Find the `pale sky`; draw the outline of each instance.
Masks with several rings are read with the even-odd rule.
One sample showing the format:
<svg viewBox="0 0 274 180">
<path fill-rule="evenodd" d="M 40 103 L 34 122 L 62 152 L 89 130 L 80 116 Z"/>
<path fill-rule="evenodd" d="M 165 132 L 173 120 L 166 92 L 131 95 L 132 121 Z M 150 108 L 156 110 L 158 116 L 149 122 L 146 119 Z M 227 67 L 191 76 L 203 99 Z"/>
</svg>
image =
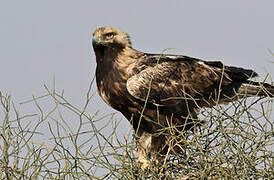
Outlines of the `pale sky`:
<svg viewBox="0 0 274 180">
<path fill-rule="evenodd" d="M 97 28 L 103 26 L 114 26 L 126 31 L 131 37 L 134 48 L 145 52 L 160 53 L 167 48 L 173 48 L 167 53 L 182 54 L 207 60 L 222 60 L 227 64 L 256 70 L 263 77 L 268 73 L 274 77 L 274 64 L 268 61 L 274 59 L 267 50 L 268 48 L 274 51 L 274 1 L 264 0 L 259 1 L 251 0 L 232 0 L 228 1 L 212 0 L 206 1 L 168 0 L 154 0 L 124 1 L 120 0 L 106 1 L 84 0 L 80 1 L 66 0 L 49 0 L 45 1 L 37 0 L 17 0 L 12 1 L 0 0 L 0 92 L 5 93 L 10 93 L 17 107 L 23 111 L 31 111 L 26 107 L 18 105 L 19 102 L 30 99 L 33 94 L 38 96 L 46 93 L 43 84 L 51 85 L 55 77 L 57 89 L 65 91 L 65 95 L 76 105 L 82 105 L 91 79 L 94 77 L 96 64 L 95 57 L 91 43 L 92 32 Z M 96 95 L 88 110 L 92 113 L 99 110 L 99 115 L 116 111 L 109 107 Z M 122 127 L 128 124 L 125 118 L 120 126 L 122 132 L 126 132 Z M 118 119 L 123 118 L 120 113 L 114 117 Z M 92 92 L 96 91 L 95 85 Z"/>
</svg>

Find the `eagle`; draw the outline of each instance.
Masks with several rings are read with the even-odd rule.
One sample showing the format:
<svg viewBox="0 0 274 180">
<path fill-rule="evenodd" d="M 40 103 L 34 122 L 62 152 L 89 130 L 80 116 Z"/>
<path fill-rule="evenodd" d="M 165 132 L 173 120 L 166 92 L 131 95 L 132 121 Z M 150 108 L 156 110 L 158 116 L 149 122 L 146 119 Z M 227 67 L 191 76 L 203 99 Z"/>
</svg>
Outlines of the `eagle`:
<svg viewBox="0 0 274 180">
<path fill-rule="evenodd" d="M 93 32 L 92 42 L 97 64 L 96 71 L 96 80 L 99 96 L 110 106 L 124 115 L 130 122 L 134 129 L 137 142 L 138 161 L 141 165 L 142 169 L 146 169 L 151 163 L 149 156 L 156 163 L 160 161 L 160 156 L 165 153 L 168 146 L 167 140 L 170 135 L 167 126 L 175 126 L 178 132 L 189 130 L 195 126 L 199 121 L 197 115 L 199 109 L 205 107 L 212 107 L 217 104 L 226 103 L 245 97 L 260 96 L 274 97 L 274 86 L 263 82 L 256 82 L 249 79 L 259 75 L 252 70 L 239 67 L 226 66 L 220 61 L 208 61 L 183 55 L 162 54 L 153 54 L 141 52 L 133 48 L 128 34 L 115 27 L 100 27 Z"/>
</svg>

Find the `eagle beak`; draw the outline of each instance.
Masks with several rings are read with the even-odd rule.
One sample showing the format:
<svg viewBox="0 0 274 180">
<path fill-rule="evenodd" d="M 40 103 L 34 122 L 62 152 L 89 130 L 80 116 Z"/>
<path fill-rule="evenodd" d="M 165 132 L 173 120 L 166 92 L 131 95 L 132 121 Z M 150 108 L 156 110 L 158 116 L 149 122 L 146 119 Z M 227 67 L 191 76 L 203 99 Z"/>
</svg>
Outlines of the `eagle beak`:
<svg viewBox="0 0 274 180">
<path fill-rule="evenodd" d="M 100 44 L 100 40 L 98 36 L 97 35 L 93 35 L 92 42 L 93 45 L 99 45 Z"/>
</svg>

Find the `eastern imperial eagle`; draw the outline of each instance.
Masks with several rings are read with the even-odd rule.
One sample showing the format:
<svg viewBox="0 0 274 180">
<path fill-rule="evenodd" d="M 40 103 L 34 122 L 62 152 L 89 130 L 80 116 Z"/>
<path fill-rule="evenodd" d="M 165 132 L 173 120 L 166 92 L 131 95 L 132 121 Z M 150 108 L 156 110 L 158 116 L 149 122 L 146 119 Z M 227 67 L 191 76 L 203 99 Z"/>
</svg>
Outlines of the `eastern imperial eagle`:
<svg viewBox="0 0 274 180">
<path fill-rule="evenodd" d="M 164 153 L 164 147 L 168 138 L 168 133 L 159 133 L 155 135 L 167 126 L 172 125 L 176 125 L 180 131 L 186 130 L 191 128 L 197 118 L 197 109 L 204 107 L 211 107 L 219 103 L 223 103 L 230 102 L 239 98 L 251 96 L 268 96 L 273 97 L 274 93 L 274 86 L 264 83 L 260 83 L 248 80 L 258 75 L 252 70 L 229 66 L 224 66 L 222 62 L 218 61 L 206 61 L 182 55 L 153 54 L 143 53 L 132 48 L 130 39 L 127 33 L 113 27 L 102 27 L 95 30 L 93 34 L 93 47 L 95 52 L 97 64 L 96 73 L 96 78 L 99 94 L 106 103 L 124 115 L 132 124 L 137 138 L 138 160 L 145 169 L 148 165 L 147 153 L 158 154 L 159 152 Z M 157 160 L 157 154 L 154 160 Z"/>
</svg>

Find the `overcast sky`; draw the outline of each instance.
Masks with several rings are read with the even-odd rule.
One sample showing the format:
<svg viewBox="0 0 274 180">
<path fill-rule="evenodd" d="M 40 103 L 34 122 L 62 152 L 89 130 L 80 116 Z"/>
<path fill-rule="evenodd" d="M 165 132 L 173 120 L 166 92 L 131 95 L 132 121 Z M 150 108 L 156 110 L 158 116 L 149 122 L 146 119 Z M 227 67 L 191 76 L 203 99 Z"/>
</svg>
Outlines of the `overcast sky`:
<svg viewBox="0 0 274 180">
<path fill-rule="evenodd" d="M 274 75 L 274 64 L 268 61 L 274 59 L 267 50 L 268 48 L 274 51 L 274 1 L 266 0 L 257 1 L 249 0 L 238 1 L 234 0 L 227 1 L 213 0 L 205 1 L 169 0 L 143 0 L 135 1 L 107 0 L 103 1 L 87 0 L 78 1 L 66 0 L 16 0 L 0 0 L 0 90 L 3 94 L 7 92 L 12 95 L 14 103 L 18 103 L 31 98 L 32 94 L 39 95 L 46 93 L 43 84 L 51 85 L 55 76 L 57 89 L 64 89 L 66 96 L 76 105 L 82 105 L 90 80 L 94 77 L 96 64 L 95 57 L 91 44 L 91 35 L 96 28 L 107 25 L 117 27 L 129 33 L 132 39 L 133 47 L 142 51 L 154 53 L 161 53 L 164 48 L 174 48 L 167 53 L 182 54 L 209 60 L 223 60 L 227 65 L 231 65 L 254 69 L 263 77 L 268 73 Z M 97 95 L 93 100 L 89 110 L 91 113 L 99 110 L 101 114 L 115 111 L 107 106 Z M 117 118 L 123 118 L 118 113 Z M 96 91 L 95 85 L 92 91 Z"/>
</svg>

